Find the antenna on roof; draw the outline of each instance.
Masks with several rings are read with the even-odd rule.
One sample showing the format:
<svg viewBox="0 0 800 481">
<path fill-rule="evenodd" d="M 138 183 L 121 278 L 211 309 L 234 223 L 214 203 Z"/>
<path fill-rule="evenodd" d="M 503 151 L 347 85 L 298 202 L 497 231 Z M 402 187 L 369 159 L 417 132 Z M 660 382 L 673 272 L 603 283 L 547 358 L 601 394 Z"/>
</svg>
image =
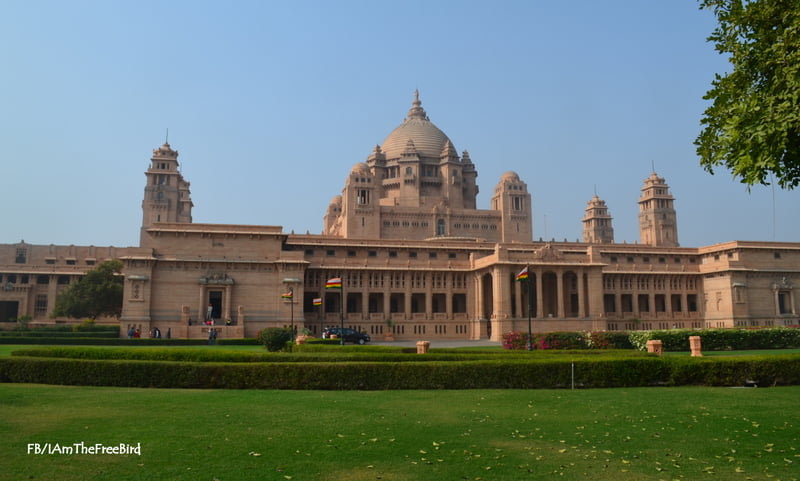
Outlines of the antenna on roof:
<svg viewBox="0 0 800 481">
<path fill-rule="evenodd" d="M 595 183 L 594 186 L 594 195 L 597 196 L 597 188 Z"/>
<path fill-rule="evenodd" d="M 651 164 L 652 172 L 655 173 L 654 160 L 651 159 Z"/>
<path fill-rule="evenodd" d="M 168 144 L 168 140 L 169 130 L 170 129 L 166 128 L 166 132 L 165 143 Z"/>
</svg>

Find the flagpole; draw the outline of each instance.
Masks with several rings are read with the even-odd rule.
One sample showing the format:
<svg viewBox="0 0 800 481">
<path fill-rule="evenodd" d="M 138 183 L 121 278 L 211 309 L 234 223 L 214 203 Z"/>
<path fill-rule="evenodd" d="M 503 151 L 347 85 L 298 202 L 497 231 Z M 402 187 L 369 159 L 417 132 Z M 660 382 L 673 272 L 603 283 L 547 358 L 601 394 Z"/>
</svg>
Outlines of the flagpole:
<svg viewBox="0 0 800 481">
<path fill-rule="evenodd" d="M 528 271 L 528 276 L 527 280 L 528 288 L 528 335 L 529 333 L 528 342 L 528 351 L 533 351 L 532 325 L 532 282 L 531 280 L 529 266 L 525 266 Z"/>
<path fill-rule="evenodd" d="M 340 345 L 343 346 L 344 344 L 344 305 L 345 301 L 344 290 L 344 278 L 342 275 L 341 280 L 341 286 L 340 291 L 341 297 L 340 302 L 341 300 L 340 311 Z"/>
<path fill-rule="evenodd" d="M 293 289 L 290 285 L 289 289 L 290 297 L 289 302 L 290 300 L 290 314 L 291 336 L 291 342 L 294 343 L 295 339 L 295 333 L 293 317 L 293 308 L 294 300 L 293 293 L 294 295 Z"/>
</svg>

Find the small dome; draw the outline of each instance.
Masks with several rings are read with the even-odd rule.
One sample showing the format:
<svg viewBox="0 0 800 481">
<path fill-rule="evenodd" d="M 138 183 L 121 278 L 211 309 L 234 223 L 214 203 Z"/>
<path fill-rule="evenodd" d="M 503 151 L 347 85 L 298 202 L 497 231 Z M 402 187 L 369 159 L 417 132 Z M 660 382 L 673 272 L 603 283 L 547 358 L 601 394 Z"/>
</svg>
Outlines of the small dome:
<svg viewBox="0 0 800 481">
<path fill-rule="evenodd" d="M 517 182 L 521 181 L 517 173 L 513 171 L 508 171 L 504 173 L 503 173 L 501 177 L 501 181 L 509 181 Z"/>
<path fill-rule="evenodd" d="M 409 140 L 413 141 L 414 146 L 421 157 L 428 157 L 439 158 L 449 141 L 448 136 L 430 121 L 425 111 L 421 106 L 418 91 L 416 91 L 414 100 L 406 118 L 402 124 L 396 128 L 387 136 L 380 147 L 387 159 L 399 158 L 406 148 Z"/>
<path fill-rule="evenodd" d="M 337 195 L 333 197 L 330 202 L 329 205 L 341 205 L 342 203 L 342 197 L 341 195 Z"/>
<path fill-rule="evenodd" d="M 370 169 L 368 165 L 363 162 L 361 162 L 354 165 L 351 170 L 351 173 L 365 173 L 369 174 L 370 173 Z"/>
</svg>

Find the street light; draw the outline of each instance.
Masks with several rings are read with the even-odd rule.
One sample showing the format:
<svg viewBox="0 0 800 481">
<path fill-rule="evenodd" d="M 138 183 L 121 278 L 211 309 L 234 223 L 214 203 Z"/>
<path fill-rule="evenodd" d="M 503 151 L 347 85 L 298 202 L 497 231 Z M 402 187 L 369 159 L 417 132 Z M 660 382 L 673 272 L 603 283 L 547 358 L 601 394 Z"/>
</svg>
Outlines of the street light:
<svg viewBox="0 0 800 481">
<path fill-rule="evenodd" d="M 533 348 L 532 325 L 532 282 L 530 278 L 528 266 L 525 266 L 516 276 L 514 280 L 527 283 L 528 293 L 528 337 L 527 350 L 532 352 Z"/>
<path fill-rule="evenodd" d="M 293 285 L 302 282 L 299 278 L 284 278 L 283 283 L 288 285 L 288 294 L 283 295 L 284 298 L 288 298 L 290 305 L 290 315 L 291 337 L 291 342 L 294 342 L 295 338 L 295 331 L 293 315 L 294 295 L 294 289 Z"/>
</svg>

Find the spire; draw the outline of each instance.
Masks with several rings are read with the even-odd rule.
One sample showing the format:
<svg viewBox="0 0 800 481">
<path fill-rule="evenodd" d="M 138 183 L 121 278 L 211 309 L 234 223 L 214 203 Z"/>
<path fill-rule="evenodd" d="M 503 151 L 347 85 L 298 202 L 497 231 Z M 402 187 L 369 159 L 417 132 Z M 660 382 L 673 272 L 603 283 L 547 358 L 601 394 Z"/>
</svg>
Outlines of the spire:
<svg viewBox="0 0 800 481">
<path fill-rule="evenodd" d="M 416 119 L 429 120 L 429 119 L 425 111 L 421 106 L 421 102 L 419 98 L 419 91 L 415 89 L 414 95 L 414 99 L 412 102 L 412 108 L 408 112 L 407 119 L 405 120 Z"/>
<path fill-rule="evenodd" d="M 455 149 L 448 138 L 441 154 L 441 158 L 453 158 L 458 159 L 458 155 Z"/>
</svg>

